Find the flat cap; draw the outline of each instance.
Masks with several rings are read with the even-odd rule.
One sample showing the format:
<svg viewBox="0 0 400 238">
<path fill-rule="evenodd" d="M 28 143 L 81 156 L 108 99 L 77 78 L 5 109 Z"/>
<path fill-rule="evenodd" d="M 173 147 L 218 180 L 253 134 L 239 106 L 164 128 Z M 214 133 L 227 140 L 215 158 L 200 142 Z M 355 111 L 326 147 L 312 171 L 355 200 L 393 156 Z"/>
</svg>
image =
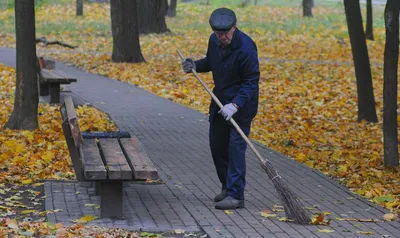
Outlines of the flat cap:
<svg viewBox="0 0 400 238">
<path fill-rule="evenodd" d="M 235 12 L 227 8 L 219 8 L 215 10 L 214 10 L 211 15 L 209 21 L 209 23 L 213 31 L 220 32 L 225 32 L 230 30 L 236 23 L 236 17 Z"/>
</svg>

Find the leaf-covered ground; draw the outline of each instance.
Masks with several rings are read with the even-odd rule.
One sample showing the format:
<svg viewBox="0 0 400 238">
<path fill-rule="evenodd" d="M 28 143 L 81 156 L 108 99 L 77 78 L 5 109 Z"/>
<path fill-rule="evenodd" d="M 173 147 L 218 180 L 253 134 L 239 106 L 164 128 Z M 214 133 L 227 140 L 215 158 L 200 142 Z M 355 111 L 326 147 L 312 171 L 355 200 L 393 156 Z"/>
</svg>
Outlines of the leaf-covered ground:
<svg viewBox="0 0 400 238">
<path fill-rule="evenodd" d="M 288 6 L 277 7 L 264 6 L 241 8 L 233 7 L 238 16 L 238 27 L 253 37 L 258 46 L 261 63 L 260 100 L 259 112 L 254 122 L 250 137 L 296 160 L 337 179 L 356 193 L 384 206 L 395 213 L 400 211 L 400 184 L 399 168 L 386 168 L 382 165 L 383 155 L 382 112 L 384 32 L 383 8 L 375 7 L 375 42 L 367 42 L 372 66 L 375 98 L 379 120 L 378 124 L 357 123 L 357 98 L 355 76 L 344 13 L 342 4 L 333 7 L 318 7 L 314 9 L 314 19 L 302 19 L 301 8 Z M 147 62 L 139 64 L 112 63 L 110 59 L 112 48 L 112 39 L 110 27 L 110 9 L 108 4 L 85 4 L 84 17 L 75 17 L 74 0 L 66 5 L 41 6 L 36 10 L 37 36 L 44 36 L 49 40 L 59 40 L 72 45 L 78 45 L 79 49 L 71 50 L 57 46 L 44 48 L 38 44 L 38 54 L 78 66 L 91 72 L 128 82 L 202 112 L 207 113 L 209 97 L 193 76 L 181 72 L 179 59 L 175 51 L 179 48 L 187 57 L 200 58 L 205 52 L 210 31 L 207 20 L 214 7 L 194 4 L 179 4 L 176 18 L 166 20 L 171 33 L 140 36 L 142 51 Z M 6 179 L 22 181 L 31 178 L 54 178 L 71 175 L 66 159 L 68 155 L 61 130 L 61 125 L 57 108 L 41 105 L 41 131 L 36 133 L 4 131 L 0 133 L 0 142 L 7 140 L 10 147 L 20 154 L 14 157 L 10 150 L 0 147 L 6 156 L 0 156 L 1 163 L 6 163 L 10 171 L 1 171 L 6 174 L 14 171 L 15 177 Z M 1 82 L 0 124 L 4 123 L 12 107 L 13 76 L 10 70 L 1 70 L 3 78 L 12 78 Z M 13 10 L 0 11 L 0 19 L 5 33 L 0 35 L 0 43 L 4 46 L 14 46 L 13 23 Z M 212 87 L 211 74 L 203 74 L 202 78 Z M 43 141 L 42 147 L 30 145 L 31 141 Z M 79 109 L 80 116 L 86 113 L 93 115 L 86 109 Z M 104 124 L 98 126 L 103 131 L 108 124 L 104 119 Z M 57 118 L 48 116 L 54 114 Z M 49 167 L 50 156 L 52 163 Z"/>
</svg>

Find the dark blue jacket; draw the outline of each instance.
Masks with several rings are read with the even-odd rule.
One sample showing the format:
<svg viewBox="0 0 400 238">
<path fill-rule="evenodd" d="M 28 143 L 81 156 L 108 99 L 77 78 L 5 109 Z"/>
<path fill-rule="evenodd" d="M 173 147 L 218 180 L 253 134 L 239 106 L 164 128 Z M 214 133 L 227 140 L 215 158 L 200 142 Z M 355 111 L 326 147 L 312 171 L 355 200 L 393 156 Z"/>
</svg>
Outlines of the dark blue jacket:
<svg viewBox="0 0 400 238">
<path fill-rule="evenodd" d="M 212 71 L 215 86 L 212 92 L 216 95 L 223 105 L 233 102 L 238 105 L 240 109 L 233 117 L 238 123 L 251 121 L 256 115 L 258 107 L 259 86 L 258 86 L 260 74 L 259 69 L 259 65 L 256 45 L 252 39 L 244 33 L 236 29 L 230 45 L 226 48 L 222 48 L 220 41 L 214 33 L 210 37 L 206 57 L 195 62 L 197 72 L 207 72 Z M 209 113 L 210 113 L 209 121 L 212 122 L 214 117 L 219 110 L 217 104 L 212 100 Z"/>
</svg>

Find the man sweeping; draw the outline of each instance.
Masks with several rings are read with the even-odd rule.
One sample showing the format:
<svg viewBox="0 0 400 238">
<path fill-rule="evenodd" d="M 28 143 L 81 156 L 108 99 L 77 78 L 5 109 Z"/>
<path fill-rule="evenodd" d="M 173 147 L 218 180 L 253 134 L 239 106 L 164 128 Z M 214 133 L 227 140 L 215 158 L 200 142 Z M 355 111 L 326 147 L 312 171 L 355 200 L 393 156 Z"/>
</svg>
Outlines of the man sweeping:
<svg viewBox="0 0 400 238">
<path fill-rule="evenodd" d="M 209 132 L 210 148 L 222 190 L 214 199 L 217 209 L 235 209 L 244 207 L 244 196 L 246 168 L 245 152 L 248 145 L 229 121 L 232 116 L 247 137 L 250 132 L 251 123 L 257 113 L 259 89 L 258 85 L 260 76 L 257 50 L 257 46 L 251 38 L 236 27 L 236 15 L 232 10 L 225 8 L 220 8 L 213 11 L 210 17 L 209 22 L 213 32 L 209 39 L 207 52 L 205 58 L 195 61 L 189 58 L 182 62 L 183 72 L 190 73 L 193 69 L 199 72 L 213 72 L 214 87 L 213 92 L 224 106 L 220 109 L 212 99 L 209 110 L 209 116 L 210 128 Z"/>
</svg>

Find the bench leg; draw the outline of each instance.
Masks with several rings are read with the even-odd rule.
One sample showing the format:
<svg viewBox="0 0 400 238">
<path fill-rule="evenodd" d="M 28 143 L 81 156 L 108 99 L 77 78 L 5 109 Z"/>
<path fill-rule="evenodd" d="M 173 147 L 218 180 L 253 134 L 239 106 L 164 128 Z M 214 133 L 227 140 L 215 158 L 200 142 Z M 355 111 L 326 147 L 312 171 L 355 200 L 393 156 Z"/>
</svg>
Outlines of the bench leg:
<svg viewBox="0 0 400 238">
<path fill-rule="evenodd" d="M 51 83 L 50 85 L 49 83 L 50 95 L 50 103 L 60 103 L 60 84 L 55 83 Z"/>
<path fill-rule="evenodd" d="M 95 195 L 98 196 L 101 194 L 101 182 L 95 182 Z"/>
<path fill-rule="evenodd" d="M 49 85 L 47 84 L 40 84 L 40 96 L 48 96 L 49 94 Z"/>
<path fill-rule="evenodd" d="M 101 182 L 101 186 L 100 205 L 100 214 L 101 218 L 110 217 L 119 218 L 117 219 L 122 219 L 122 204 L 123 186 L 123 182 L 121 181 L 103 181 L 105 182 Z"/>
</svg>

